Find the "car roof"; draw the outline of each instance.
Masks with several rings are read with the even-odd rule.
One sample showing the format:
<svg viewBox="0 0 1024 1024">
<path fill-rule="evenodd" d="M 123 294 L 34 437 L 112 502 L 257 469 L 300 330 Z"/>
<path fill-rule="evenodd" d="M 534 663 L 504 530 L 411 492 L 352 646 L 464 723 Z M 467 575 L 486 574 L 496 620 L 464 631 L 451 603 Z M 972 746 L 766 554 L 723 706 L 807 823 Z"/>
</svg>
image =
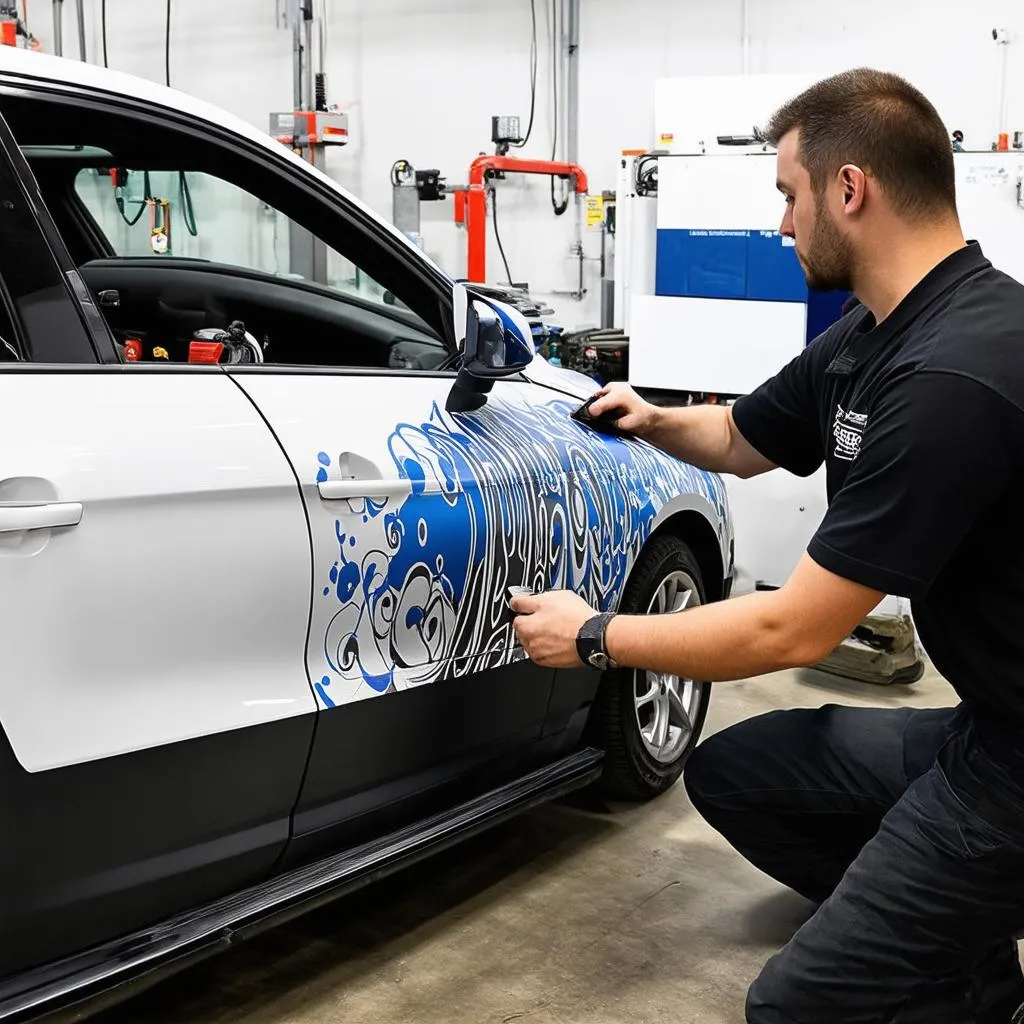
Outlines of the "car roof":
<svg viewBox="0 0 1024 1024">
<path fill-rule="evenodd" d="M 146 79 L 82 61 L 44 54 L 18 47 L 0 46 L 0 82 L 33 79 L 47 83 L 91 90 L 109 95 L 130 97 L 134 100 L 175 111 L 221 127 L 294 162 L 305 173 L 312 174 L 351 203 L 367 213 L 450 280 L 450 276 L 404 234 L 338 183 L 265 132 L 214 104 Z"/>
<path fill-rule="evenodd" d="M 170 109 L 223 127 L 267 148 L 280 145 L 272 137 L 236 116 L 208 102 L 142 78 L 77 60 L 52 56 L 14 47 L 0 47 L 0 78 L 16 77 L 21 78 L 30 77 L 42 81 L 98 91 L 117 96 L 127 96 L 136 100 Z"/>
</svg>

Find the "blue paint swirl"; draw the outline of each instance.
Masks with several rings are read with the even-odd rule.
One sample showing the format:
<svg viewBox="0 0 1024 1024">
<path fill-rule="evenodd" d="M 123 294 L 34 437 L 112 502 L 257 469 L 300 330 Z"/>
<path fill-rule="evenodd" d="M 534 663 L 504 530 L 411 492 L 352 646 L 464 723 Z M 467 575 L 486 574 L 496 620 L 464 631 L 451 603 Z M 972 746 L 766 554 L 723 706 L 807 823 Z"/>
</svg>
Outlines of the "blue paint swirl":
<svg viewBox="0 0 1024 1024">
<path fill-rule="evenodd" d="M 699 494 L 717 511 L 721 531 L 727 516 L 724 484 L 717 475 L 700 471 L 639 442 L 599 435 L 569 418 L 574 402 L 559 399 L 540 406 L 493 399 L 474 414 L 450 416 L 434 405 L 428 422 L 397 424 L 387 447 L 399 477 L 409 481 L 410 492 L 402 498 L 353 500 L 335 526 L 338 557 L 328 570 L 327 599 L 338 603 L 324 638 L 324 655 L 333 674 L 361 681 L 376 693 L 394 689 L 398 672 L 404 686 L 493 668 L 512 661 L 514 641 L 506 595 L 509 585 L 572 590 L 603 611 L 617 606 L 631 568 L 663 505 L 682 494 Z M 318 476 L 331 464 L 320 452 Z"/>
</svg>

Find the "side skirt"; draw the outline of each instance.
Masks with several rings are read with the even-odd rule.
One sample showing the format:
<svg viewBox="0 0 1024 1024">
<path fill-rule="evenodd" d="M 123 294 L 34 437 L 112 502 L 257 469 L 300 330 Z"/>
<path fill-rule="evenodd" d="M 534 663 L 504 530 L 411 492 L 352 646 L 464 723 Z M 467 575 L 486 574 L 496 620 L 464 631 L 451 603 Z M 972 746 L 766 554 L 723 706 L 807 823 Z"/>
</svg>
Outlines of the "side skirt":
<svg viewBox="0 0 1024 1024">
<path fill-rule="evenodd" d="M 59 962 L 15 976 L 0 985 L 0 1019 L 4 1024 L 37 1019 L 73 1007 L 91 1012 L 134 995 L 171 974 L 273 926 L 300 915 L 540 804 L 587 785 L 600 776 L 603 753 L 588 747 L 488 793 L 394 833 L 288 873 L 195 910 L 175 916 L 158 925 Z"/>
</svg>

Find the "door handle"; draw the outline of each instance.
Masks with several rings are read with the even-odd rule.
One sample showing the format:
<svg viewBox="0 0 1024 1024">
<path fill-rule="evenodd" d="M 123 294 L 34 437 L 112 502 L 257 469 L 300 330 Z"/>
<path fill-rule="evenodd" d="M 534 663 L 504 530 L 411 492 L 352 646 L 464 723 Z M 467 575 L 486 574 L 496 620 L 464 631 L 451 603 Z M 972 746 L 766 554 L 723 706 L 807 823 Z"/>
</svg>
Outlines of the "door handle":
<svg viewBox="0 0 1024 1024">
<path fill-rule="evenodd" d="M 412 493 L 411 480 L 398 478 L 387 479 L 350 479 L 322 481 L 318 483 L 318 489 L 321 499 L 328 500 L 371 498 L 401 497 Z"/>
<path fill-rule="evenodd" d="M 81 502 L 13 503 L 0 502 L 0 533 L 4 533 L 63 527 L 77 526 L 81 521 L 83 513 L 83 506 Z"/>
</svg>

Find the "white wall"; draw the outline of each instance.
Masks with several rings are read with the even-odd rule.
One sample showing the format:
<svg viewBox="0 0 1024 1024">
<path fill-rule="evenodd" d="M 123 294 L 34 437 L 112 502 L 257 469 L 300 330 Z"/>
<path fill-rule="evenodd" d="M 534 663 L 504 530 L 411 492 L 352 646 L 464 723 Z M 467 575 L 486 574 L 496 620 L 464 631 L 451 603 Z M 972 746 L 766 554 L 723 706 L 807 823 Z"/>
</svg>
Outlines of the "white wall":
<svg viewBox="0 0 1024 1024">
<path fill-rule="evenodd" d="M 580 67 L 580 161 L 590 175 L 592 192 L 614 187 L 618 151 L 653 144 L 653 82 L 661 76 L 831 70 L 867 63 L 907 74 L 933 98 L 950 127 L 963 129 L 969 147 L 986 149 L 995 133 L 1002 52 L 990 38 L 993 26 L 1012 29 L 1007 75 L 1008 130 L 1024 129 L 1024 6 L 1017 0 L 862 0 L 858 5 L 822 0 L 582 0 Z M 528 114 L 529 0 L 327 0 L 329 98 L 350 112 L 353 142 L 329 156 L 329 171 L 387 217 L 392 211 L 388 169 L 400 156 L 420 167 L 439 167 L 452 183 L 464 181 L 470 159 L 490 149 L 490 115 L 500 113 Z M 279 0 L 173 0 L 171 66 L 172 83 L 266 128 L 268 111 L 291 109 L 291 35 L 277 23 Z M 547 180 L 519 177 L 500 184 L 499 218 L 512 272 L 553 304 L 567 326 L 598 321 L 597 259 L 587 262 L 588 297 L 582 302 L 549 293 L 574 288 L 577 268 L 567 255 L 574 236 L 572 212 L 557 220 L 550 211 Z M 110 65 L 157 80 L 163 80 L 164 0 L 107 0 Z M 422 206 L 426 246 L 452 273 L 464 274 L 464 234 L 454 227 L 450 201 Z M 549 0 L 536 0 L 540 25 L 539 100 L 533 138 L 522 155 L 551 156 Z M 30 27 L 50 50 L 53 27 L 48 3 L 32 0 Z M 90 58 L 99 61 L 99 0 L 85 0 Z M 77 54 L 74 3 L 65 3 L 65 54 Z M 489 279 L 505 279 L 492 234 L 488 246 Z M 597 258 L 601 236 L 585 231 L 586 255 Z"/>
</svg>

